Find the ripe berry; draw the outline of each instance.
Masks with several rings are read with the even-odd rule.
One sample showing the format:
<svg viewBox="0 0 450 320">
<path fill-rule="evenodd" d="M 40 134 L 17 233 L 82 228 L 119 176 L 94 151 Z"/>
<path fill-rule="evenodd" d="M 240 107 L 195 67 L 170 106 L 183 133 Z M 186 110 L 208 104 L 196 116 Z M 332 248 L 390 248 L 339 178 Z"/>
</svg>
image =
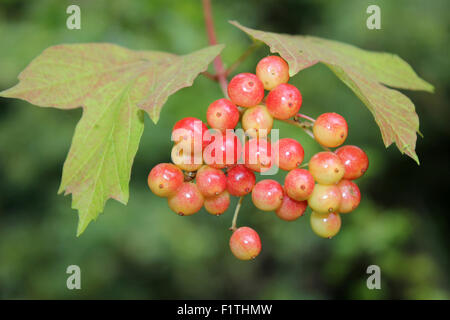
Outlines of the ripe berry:
<svg viewBox="0 0 450 320">
<path fill-rule="evenodd" d="M 234 196 L 239 196 L 237 197 L 243 196 L 251 192 L 255 184 L 256 179 L 255 178 L 255 174 L 244 166 L 242 165 L 237 165 L 229 170 L 227 173 L 227 189 L 230 194 Z"/>
<path fill-rule="evenodd" d="M 184 177 L 182 171 L 173 164 L 166 163 L 162 163 L 155 166 L 150 172 L 148 176 L 148 185 L 152 192 L 156 195 L 160 197 L 167 197 L 173 195 L 181 184 L 184 182 Z"/>
<path fill-rule="evenodd" d="M 178 121 L 174 126 L 172 132 L 172 140 L 176 143 L 182 142 L 185 143 L 191 142 L 191 152 L 195 151 L 194 150 L 194 141 L 197 140 L 199 145 L 204 149 L 208 143 L 208 141 L 204 140 L 204 135 L 208 129 L 206 125 L 199 119 L 192 117 L 187 117 Z"/>
<path fill-rule="evenodd" d="M 336 212 L 339 208 L 341 200 L 341 194 L 339 188 L 335 185 L 326 185 L 316 184 L 312 193 L 308 200 L 308 204 L 314 212 L 315 211 L 321 213 Z"/>
<path fill-rule="evenodd" d="M 209 197 L 218 195 L 222 193 L 226 188 L 226 181 L 227 179 L 225 175 L 221 170 L 204 165 L 198 171 L 196 175 L 196 182 L 197 186 L 200 191 L 205 197 Z"/>
<path fill-rule="evenodd" d="M 203 154 L 203 158 L 205 163 L 211 166 L 219 169 L 236 164 L 240 158 L 242 153 L 242 145 L 240 139 L 233 133 L 227 130 L 226 134 L 215 134 L 212 139 L 212 141 L 205 149 Z"/>
<path fill-rule="evenodd" d="M 283 197 L 282 203 L 280 207 L 276 210 L 276 215 L 281 219 L 287 221 L 293 221 L 297 219 L 303 215 L 307 207 L 307 201 L 297 201 L 291 198 L 285 193 Z"/>
<path fill-rule="evenodd" d="M 314 136 L 317 141 L 322 145 L 328 147 L 336 147 L 340 146 L 344 142 L 347 137 L 348 133 L 348 126 L 346 120 L 340 115 L 336 113 L 324 113 L 318 117 L 314 123 L 313 130 Z"/>
<path fill-rule="evenodd" d="M 243 115 L 242 120 L 242 126 L 244 130 L 247 135 L 254 138 L 259 137 L 266 137 L 272 129 L 273 123 L 273 118 L 264 105 L 257 105 L 246 110 Z"/>
<path fill-rule="evenodd" d="M 297 141 L 293 139 L 287 138 L 282 139 L 278 140 L 274 147 L 275 154 L 276 154 L 275 158 L 277 162 L 278 167 L 283 170 L 288 170 L 286 171 L 292 170 L 298 167 L 302 162 L 304 158 L 304 150 L 301 144 Z"/>
<path fill-rule="evenodd" d="M 278 209 L 281 205 L 283 200 L 283 190 L 281 185 L 275 180 L 267 179 L 259 182 L 255 185 L 252 191 L 252 200 L 255 206 L 259 209 L 265 211 L 274 211 Z"/>
<path fill-rule="evenodd" d="M 315 181 L 321 184 L 334 184 L 341 180 L 345 173 L 345 169 L 343 164 L 339 157 L 335 154 L 331 152 L 319 152 L 313 156 L 310 160 L 308 165 L 310 173 L 314 177 Z"/>
<path fill-rule="evenodd" d="M 194 183 L 190 182 L 184 182 L 177 190 L 174 196 L 168 197 L 168 204 L 171 210 L 180 215 L 191 215 L 199 211 L 202 207 L 204 202 L 204 198 L 198 188 Z"/>
<path fill-rule="evenodd" d="M 284 185 L 286 192 L 288 196 L 295 200 L 300 201 L 308 199 L 312 193 L 315 186 L 315 183 L 313 178 L 309 171 L 305 169 L 295 169 L 291 171 L 286 175 Z"/>
<path fill-rule="evenodd" d="M 335 152 L 339 157 L 344 165 L 345 169 L 344 179 L 354 180 L 362 176 L 367 170 L 369 165 L 369 161 L 367 156 L 365 152 L 361 149 L 356 146 L 350 145 L 345 145 L 335 151 Z"/>
<path fill-rule="evenodd" d="M 234 231 L 230 239 L 230 248 L 235 257 L 241 260 L 248 260 L 253 259 L 258 256 L 261 250 L 261 241 L 259 236 L 257 232 L 251 228 L 247 227 L 241 227 Z"/>
<path fill-rule="evenodd" d="M 225 191 L 221 193 L 218 195 L 206 198 L 205 198 L 204 202 L 204 206 L 207 212 L 214 215 L 220 215 L 224 213 L 228 208 L 230 203 L 230 198 L 229 194 L 225 189 Z"/>
<path fill-rule="evenodd" d="M 279 85 L 275 88 L 269 92 L 266 102 L 267 107 L 272 116 L 277 119 L 287 119 L 295 115 L 299 110 L 301 106 L 302 102 L 302 97 L 300 92 L 295 86 L 288 84 L 283 83 Z"/>
<path fill-rule="evenodd" d="M 251 107 L 256 105 L 260 103 L 264 97 L 264 88 L 262 82 L 257 78 L 255 74 L 249 73 L 240 73 L 232 78 L 228 86 L 228 94 L 230 98 L 233 103 L 239 106 L 246 107 Z"/>
<path fill-rule="evenodd" d="M 174 145 L 171 152 L 171 157 L 172 161 L 176 166 L 182 170 L 191 172 L 196 171 L 202 166 L 202 158 L 200 154 L 198 157 L 195 157 L 194 154 L 185 152 L 183 147 L 184 147 L 183 143 L 179 143 Z"/>
<path fill-rule="evenodd" d="M 209 126 L 222 132 L 225 133 L 226 129 L 234 129 L 239 121 L 239 111 L 237 107 L 230 100 L 222 98 L 211 103 L 208 108 L 206 116 Z"/>
<path fill-rule="evenodd" d="M 360 202 L 361 198 L 361 194 L 359 189 L 357 185 L 353 181 L 342 179 L 337 185 L 341 193 L 341 200 L 340 205 L 338 211 L 341 213 L 348 213 L 356 209 Z"/>
<path fill-rule="evenodd" d="M 322 213 L 312 212 L 310 219 L 310 223 L 313 231 L 319 236 L 325 238 L 331 238 L 336 235 L 339 231 L 341 226 L 341 219 L 339 214 L 334 212 L 328 213 Z"/>
<path fill-rule="evenodd" d="M 285 60 L 278 56 L 267 56 L 259 61 L 256 68 L 256 73 L 257 77 L 261 80 L 266 90 L 271 90 L 280 84 L 288 82 L 289 78 L 289 67 Z"/>
<path fill-rule="evenodd" d="M 264 172 L 269 170 L 272 166 L 272 147 L 269 141 L 265 139 L 259 138 L 258 139 L 254 138 L 247 141 L 245 145 L 244 156 L 245 166 L 250 169 L 257 172 Z"/>
</svg>

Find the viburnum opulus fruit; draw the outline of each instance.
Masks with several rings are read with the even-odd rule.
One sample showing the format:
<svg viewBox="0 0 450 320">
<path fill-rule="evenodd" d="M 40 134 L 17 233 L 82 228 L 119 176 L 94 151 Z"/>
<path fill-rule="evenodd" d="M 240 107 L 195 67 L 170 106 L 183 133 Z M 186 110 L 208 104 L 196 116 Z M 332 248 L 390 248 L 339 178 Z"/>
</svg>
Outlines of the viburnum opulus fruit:
<svg viewBox="0 0 450 320">
<path fill-rule="evenodd" d="M 313 133 L 316 140 L 322 145 L 328 147 L 337 147 L 344 143 L 347 137 L 348 133 L 348 126 L 346 120 L 340 115 L 336 113 L 324 113 L 318 117 L 314 123 L 313 129 Z"/>
<path fill-rule="evenodd" d="M 271 90 L 280 84 L 288 82 L 289 78 L 289 68 L 287 63 L 281 58 L 277 56 L 267 56 L 259 61 L 256 68 L 256 76 L 262 81 L 265 90 Z"/>
<path fill-rule="evenodd" d="M 188 216 L 193 214 L 199 211 L 202 207 L 204 203 L 204 198 L 195 183 L 189 182 L 184 182 L 177 190 L 175 194 L 168 198 L 168 204 L 171 210 L 178 214 L 182 216 Z"/>
<path fill-rule="evenodd" d="M 341 193 L 339 189 L 336 185 L 326 185 L 316 184 L 314 188 L 312 193 L 308 199 L 308 204 L 313 211 L 320 213 L 334 212 L 338 210 L 340 205 L 341 199 Z"/>
<path fill-rule="evenodd" d="M 171 153 L 171 159 L 174 164 L 179 168 L 184 171 L 193 172 L 198 170 L 202 165 L 202 159 L 201 154 L 197 155 L 200 157 L 196 157 L 194 153 L 186 151 L 185 145 L 182 143 L 178 143 L 173 146 Z"/>
<path fill-rule="evenodd" d="M 297 141 L 293 139 L 289 138 L 284 138 L 278 140 L 274 146 L 274 150 L 276 154 L 275 158 L 280 169 L 289 171 L 294 169 L 301 165 L 304 158 L 304 150 L 301 144 Z"/>
<path fill-rule="evenodd" d="M 342 179 L 337 185 L 340 191 L 341 195 L 341 200 L 340 205 L 338 211 L 341 213 L 348 213 L 356 209 L 360 202 L 361 198 L 361 194 L 358 186 L 353 181 Z"/>
<path fill-rule="evenodd" d="M 271 168 L 273 163 L 272 159 L 273 155 L 272 147 L 271 143 L 267 140 L 262 138 L 254 138 L 247 141 L 245 145 L 244 156 L 245 166 L 250 169 L 257 172 L 266 172 Z"/>
<path fill-rule="evenodd" d="M 186 144 L 185 150 L 187 147 L 187 143 L 191 142 L 190 143 L 191 152 L 194 152 L 194 141 L 203 147 L 201 148 L 204 149 L 208 143 L 208 141 L 204 140 L 204 134 L 208 129 L 206 125 L 199 119 L 192 117 L 187 117 L 178 121 L 174 126 L 172 132 L 172 139 L 176 144 L 181 143 Z"/>
<path fill-rule="evenodd" d="M 339 157 L 335 154 L 331 152 L 319 152 L 312 157 L 309 162 L 309 170 L 315 181 L 321 184 L 334 184 L 338 182 L 344 176 L 345 170 L 344 166 L 341 161 Z"/>
<path fill-rule="evenodd" d="M 221 193 L 217 195 L 205 198 L 204 202 L 205 210 L 211 214 L 216 215 L 220 215 L 224 213 L 228 208 L 230 203 L 230 198 L 229 194 L 226 190 Z"/>
<path fill-rule="evenodd" d="M 309 171 L 305 169 L 295 169 L 286 174 L 284 186 L 287 194 L 292 198 L 298 201 L 307 200 L 312 193 L 315 186 L 315 182 L 314 179 Z"/>
<path fill-rule="evenodd" d="M 247 135 L 254 138 L 259 137 L 267 137 L 271 130 L 273 125 L 273 118 L 270 114 L 267 109 L 264 105 L 258 105 L 247 109 L 244 113 L 242 119 L 242 126 L 244 130 Z"/>
<path fill-rule="evenodd" d="M 206 116 L 208 125 L 212 128 L 219 130 L 223 133 L 225 133 L 226 129 L 234 129 L 238 123 L 240 115 L 237 107 L 230 100 L 222 98 L 217 100 L 210 104 L 207 110 Z"/>
<path fill-rule="evenodd" d="M 274 118 L 279 119 L 287 119 L 294 116 L 299 110 L 301 106 L 302 102 L 302 97 L 299 90 L 295 86 L 288 84 L 282 84 L 279 85 L 269 92 L 266 102 L 267 107 L 270 113 Z"/>
<path fill-rule="evenodd" d="M 221 169 L 232 165 L 236 164 L 240 158 L 242 153 L 242 145 L 239 137 L 235 134 L 229 131 L 224 134 L 214 134 L 212 138 L 212 142 L 206 147 L 203 153 L 203 159 L 205 163 L 213 167 Z"/>
<path fill-rule="evenodd" d="M 152 192 L 156 195 L 162 197 L 167 197 L 174 194 L 178 188 L 184 181 L 184 176 L 182 172 L 179 168 L 172 164 L 168 163 L 162 163 L 155 166 L 150 172 L 148 176 L 148 185 Z"/>
<path fill-rule="evenodd" d="M 251 192 L 256 182 L 255 174 L 249 169 L 242 165 L 238 165 L 228 170 L 227 175 L 227 190 L 231 195 L 240 197 L 245 195 Z"/>
<path fill-rule="evenodd" d="M 326 238 L 331 238 L 336 235 L 339 231 L 341 226 L 341 218 L 339 214 L 335 212 L 319 213 L 313 211 L 310 217 L 310 221 L 311 227 L 314 233 L 321 237 Z"/>
<path fill-rule="evenodd" d="M 263 84 L 259 78 L 255 74 L 249 73 L 240 73 L 232 78 L 228 86 L 228 94 L 232 102 L 237 105 L 243 107 L 250 107 L 255 106 L 261 102 L 264 97 L 264 88 Z"/>
<path fill-rule="evenodd" d="M 205 165 L 198 170 L 196 176 L 196 184 L 200 191 L 205 197 L 209 197 L 216 196 L 225 191 L 227 183 L 227 178 L 225 174 L 221 170 Z"/>
<path fill-rule="evenodd" d="M 351 145 L 347 145 L 339 148 L 335 152 L 341 160 L 345 168 L 344 179 L 354 180 L 360 178 L 367 170 L 369 165 L 369 161 L 367 155 L 363 150 L 356 146 Z"/>
<path fill-rule="evenodd" d="M 283 190 L 281 185 L 276 181 L 271 179 L 267 179 L 258 182 L 254 187 L 252 191 L 252 200 L 254 205 L 259 209 L 265 211 L 275 211 L 281 206 L 283 198 Z"/>
<path fill-rule="evenodd" d="M 275 211 L 277 216 L 281 219 L 287 221 L 294 221 L 300 217 L 304 214 L 307 207 L 307 201 L 298 201 L 291 198 L 284 192 L 282 203 L 279 208 Z"/>
<path fill-rule="evenodd" d="M 253 259 L 258 256 L 261 250 L 261 241 L 259 236 L 257 232 L 251 228 L 247 227 L 241 227 L 234 231 L 230 239 L 230 248 L 235 257 L 241 260 L 248 260 Z"/>
</svg>

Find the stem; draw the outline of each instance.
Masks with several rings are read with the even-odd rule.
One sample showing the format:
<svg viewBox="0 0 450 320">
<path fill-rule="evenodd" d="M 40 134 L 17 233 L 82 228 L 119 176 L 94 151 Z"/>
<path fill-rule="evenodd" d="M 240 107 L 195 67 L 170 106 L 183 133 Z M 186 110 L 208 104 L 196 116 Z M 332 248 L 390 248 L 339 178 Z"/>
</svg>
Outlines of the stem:
<svg viewBox="0 0 450 320">
<path fill-rule="evenodd" d="M 260 42 L 255 42 L 249 46 L 246 50 L 231 66 L 227 68 L 226 73 L 227 76 L 231 74 L 242 62 L 246 60 L 246 58 L 256 50 L 261 44 Z"/>
<path fill-rule="evenodd" d="M 237 228 L 236 227 L 237 218 L 244 198 L 244 196 L 241 196 L 239 199 L 237 206 L 236 206 L 233 218 L 231 227 L 229 229 L 234 232 Z"/>
<path fill-rule="evenodd" d="M 296 116 L 296 117 L 301 118 L 307 119 L 308 120 L 314 123 L 315 121 L 315 119 L 304 114 L 298 113 Z"/>
<path fill-rule="evenodd" d="M 208 36 L 209 44 L 212 45 L 217 45 L 217 40 L 214 27 L 214 23 L 211 6 L 211 0 L 202 0 L 203 7 L 205 23 Z M 217 78 L 222 90 L 225 97 L 228 97 L 227 90 L 228 82 L 226 78 L 226 74 L 222 60 L 220 54 L 214 59 L 214 66 L 216 73 Z"/>
<path fill-rule="evenodd" d="M 311 126 L 311 124 L 303 122 L 296 122 L 298 121 L 287 119 L 289 120 L 279 120 L 286 123 L 296 126 L 300 128 L 313 139 L 315 140 L 314 134 L 313 133 L 310 128 Z M 327 147 L 323 146 L 319 144 L 323 149 L 327 151 L 332 151 Z"/>
</svg>

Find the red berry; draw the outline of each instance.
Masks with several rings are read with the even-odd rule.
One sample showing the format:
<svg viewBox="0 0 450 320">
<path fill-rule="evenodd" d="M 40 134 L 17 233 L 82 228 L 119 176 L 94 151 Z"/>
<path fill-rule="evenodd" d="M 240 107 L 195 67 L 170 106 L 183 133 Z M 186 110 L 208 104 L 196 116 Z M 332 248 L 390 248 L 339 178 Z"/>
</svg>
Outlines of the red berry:
<svg viewBox="0 0 450 320">
<path fill-rule="evenodd" d="M 205 165 L 199 169 L 196 175 L 196 182 L 197 186 L 202 194 L 206 197 L 216 196 L 223 192 L 226 188 L 226 181 L 227 179 L 225 175 L 221 170 L 214 168 Z"/>
<path fill-rule="evenodd" d="M 256 179 L 255 178 L 255 174 L 244 166 L 242 165 L 237 165 L 229 170 L 227 174 L 227 189 L 230 194 L 234 196 L 239 196 L 237 197 L 243 196 L 251 192 L 255 184 Z"/>
<path fill-rule="evenodd" d="M 336 212 L 339 208 L 341 200 L 341 193 L 339 189 L 336 185 L 326 185 L 316 184 L 312 193 L 308 200 L 308 204 L 313 211 L 320 213 Z"/>
<path fill-rule="evenodd" d="M 264 97 L 264 88 L 262 82 L 257 78 L 255 74 L 247 73 L 241 73 L 233 77 L 228 86 L 228 94 L 230 98 L 233 103 L 239 106 L 246 107 L 250 107 L 255 106 L 261 102 Z"/>
<path fill-rule="evenodd" d="M 205 197 L 204 205 L 207 212 L 214 215 L 220 215 L 224 213 L 228 208 L 230 203 L 230 198 L 229 194 L 225 189 L 225 191 L 218 195 L 212 197 L 206 198 Z"/>
<path fill-rule="evenodd" d="M 314 123 L 313 130 L 314 136 L 318 143 L 324 146 L 329 147 L 337 147 L 341 145 L 346 140 L 348 133 L 348 126 L 346 120 L 340 115 L 336 113 L 324 113 L 318 117 Z"/>
<path fill-rule="evenodd" d="M 283 197 L 282 203 L 280 207 L 276 210 L 276 215 L 281 219 L 287 221 L 293 221 L 297 219 L 303 215 L 307 207 L 307 201 L 297 201 L 291 198 L 285 193 Z"/>
<path fill-rule="evenodd" d="M 341 226 L 341 219 L 339 214 L 334 212 L 328 213 L 322 213 L 312 212 L 310 219 L 310 223 L 313 231 L 315 233 L 319 236 L 325 238 L 331 238 L 336 235 L 339 231 Z"/>
<path fill-rule="evenodd" d="M 280 84 L 288 82 L 289 78 L 289 67 L 285 60 L 278 56 L 267 56 L 259 61 L 256 68 L 256 73 L 257 77 L 261 80 L 266 90 L 271 90 Z"/>
<path fill-rule="evenodd" d="M 234 231 L 230 239 L 230 248 L 235 257 L 241 260 L 248 260 L 253 259 L 258 256 L 261 250 L 261 241 L 259 236 L 257 232 L 251 228 L 247 227 L 241 227 Z"/>
<path fill-rule="evenodd" d="M 294 169 L 287 174 L 285 180 L 284 186 L 287 193 L 289 197 L 298 201 L 306 200 L 309 198 L 313 191 L 315 184 L 314 180 L 312 176 L 308 170 L 304 169 Z"/>
<path fill-rule="evenodd" d="M 191 172 L 196 171 L 202 166 L 202 160 L 201 153 L 196 157 L 194 154 L 186 152 L 184 148 L 187 146 L 182 143 L 178 143 L 173 146 L 171 153 L 171 157 L 172 161 L 176 166 L 182 170 Z"/>
<path fill-rule="evenodd" d="M 266 102 L 267 107 L 272 116 L 277 119 L 287 119 L 295 115 L 299 110 L 301 106 L 302 102 L 302 97 L 300 92 L 295 86 L 288 84 L 281 84 L 269 92 Z"/>
<path fill-rule="evenodd" d="M 166 163 L 162 163 L 155 166 L 150 172 L 148 176 L 148 185 L 152 192 L 156 195 L 162 197 L 167 197 L 173 195 L 181 184 L 184 182 L 184 177 L 182 171 L 173 164 Z"/>
<path fill-rule="evenodd" d="M 319 152 L 312 157 L 309 162 L 308 166 L 311 174 L 318 183 L 323 184 L 334 184 L 341 180 L 344 175 L 345 169 L 343 164 L 339 157 L 335 154 L 331 152 Z"/>
<path fill-rule="evenodd" d="M 293 139 L 289 138 L 284 138 L 279 140 L 278 140 L 274 147 L 275 154 L 276 154 L 275 158 L 278 162 L 277 164 L 280 169 L 289 171 L 294 169 L 298 167 L 302 162 L 304 158 L 304 150 L 301 144 L 297 141 Z"/>
<path fill-rule="evenodd" d="M 267 179 L 259 182 L 255 185 L 252 191 L 252 200 L 255 206 L 259 209 L 265 211 L 274 211 L 278 209 L 281 205 L 283 200 L 283 190 L 281 185 L 275 180 Z"/>
<path fill-rule="evenodd" d="M 225 133 L 226 129 L 234 129 L 239 121 L 240 114 L 238 108 L 230 100 L 222 98 L 211 103 L 208 108 L 206 116 L 209 126 L 222 132 Z"/>
<path fill-rule="evenodd" d="M 240 139 L 233 133 L 227 130 L 226 134 L 215 134 L 212 139 L 212 141 L 205 149 L 203 155 L 204 162 L 209 165 L 216 168 L 223 168 L 236 164 L 240 158 L 242 153 L 242 145 Z"/>
<path fill-rule="evenodd" d="M 340 205 L 338 211 L 341 213 L 348 213 L 356 209 L 360 202 L 361 198 L 361 194 L 359 189 L 357 185 L 353 181 L 342 179 L 337 185 L 341 193 L 341 200 Z"/>
<path fill-rule="evenodd" d="M 266 137 L 272 129 L 273 123 L 273 118 L 264 105 L 257 105 L 246 110 L 243 115 L 242 120 L 242 126 L 244 130 L 247 135 L 254 138 L 259 137 Z"/>
<path fill-rule="evenodd" d="M 182 142 L 185 143 L 191 142 L 192 153 L 194 150 L 194 141 L 200 145 L 201 145 L 204 150 L 209 141 L 204 140 L 204 135 L 208 129 L 206 125 L 199 119 L 192 117 L 187 117 L 178 121 L 174 126 L 172 132 L 172 140 L 176 143 Z"/>
<path fill-rule="evenodd" d="M 339 157 L 344 165 L 345 169 L 344 179 L 354 180 L 362 176 L 367 170 L 369 165 L 369 161 L 367 156 L 365 152 L 361 149 L 356 146 L 350 145 L 346 145 L 336 150 L 335 152 Z"/>
<path fill-rule="evenodd" d="M 171 210 L 180 215 L 191 215 L 199 211 L 202 207 L 204 202 L 204 198 L 198 188 L 194 183 L 189 182 L 185 182 L 177 189 L 176 194 L 168 198 L 168 204 Z"/>
<path fill-rule="evenodd" d="M 247 141 L 245 145 L 244 156 L 245 166 L 250 169 L 257 172 L 265 172 L 269 170 L 272 166 L 272 147 L 269 141 L 265 139 L 261 138 L 255 138 Z"/>
</svg>

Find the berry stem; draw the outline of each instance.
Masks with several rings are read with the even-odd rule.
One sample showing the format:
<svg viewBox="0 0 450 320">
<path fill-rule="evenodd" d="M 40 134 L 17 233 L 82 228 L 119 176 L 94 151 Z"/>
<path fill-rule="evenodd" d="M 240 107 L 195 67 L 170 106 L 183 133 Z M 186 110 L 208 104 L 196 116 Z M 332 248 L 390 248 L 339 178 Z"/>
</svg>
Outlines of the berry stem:
<svg viewBox="0 0 450 320">
<path fill-rule="evenodd" d="M 241 196 L 236 206 L 233 218 L 231 227 L 229 229 L 234 232 L 237 228 L 236 226 L 237 220 L 238 215 L 244 198 L 244 196 Z"/>
<path fill-rule="evenodd" d="M 258 48 L 261 46 L 261 42 L 253 42 L 244 52 L 231 66 L 227 68 L 226 72 L 226 76 L 230 75 L 242 62 L 246 60 L 247 57 L 251 54 Z"/>
<path fill-rule="evenodd" d="M 313 133 L 311 129 L 310 130 L 311 125 L 310 123 L 302 122 L 296 122 L 298 121 L 287 119 L 289 120 L 279 120 L 286 123 L 296 126 L 300 128 L 313 139 L 315 140 L 314 134 Z M 326 147 L 321 145 L 322 148 L 327 151 L 331 151 L 330 149 Z"/>
<path fill-rule="evenodd" d="M 303 118 L 308 120 L 314 123 L 315 121 L 315 119 L 304 114 L 300 113 L 299 113 L 295 116 L 298 118 Z"/>
</svg>

